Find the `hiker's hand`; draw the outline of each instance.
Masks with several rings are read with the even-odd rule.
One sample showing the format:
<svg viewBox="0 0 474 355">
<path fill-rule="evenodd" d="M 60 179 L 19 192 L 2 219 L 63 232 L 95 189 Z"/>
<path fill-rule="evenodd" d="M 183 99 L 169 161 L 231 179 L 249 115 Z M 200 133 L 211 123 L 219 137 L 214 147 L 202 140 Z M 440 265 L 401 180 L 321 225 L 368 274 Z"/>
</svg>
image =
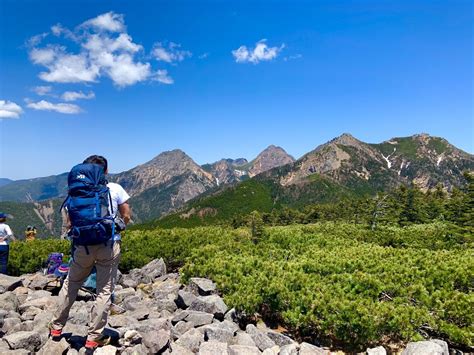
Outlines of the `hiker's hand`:
<svg viewBox="0 0 474 355">
<path fill-rule="evenodd" d="M 128 202 L 126 202 L 124 203 L 119 205 L 119 211 L 121 216 L 125 223 L 126 224 L 128 224 L 130 222 L 131 216 L 131 210 L 129 205 Z"/>
<path fill-rule="evenodd" d="M 5 240 L 5 238 L 4 237 L 0 237 L 0 242 L 4 242 Z"/>
</svg>

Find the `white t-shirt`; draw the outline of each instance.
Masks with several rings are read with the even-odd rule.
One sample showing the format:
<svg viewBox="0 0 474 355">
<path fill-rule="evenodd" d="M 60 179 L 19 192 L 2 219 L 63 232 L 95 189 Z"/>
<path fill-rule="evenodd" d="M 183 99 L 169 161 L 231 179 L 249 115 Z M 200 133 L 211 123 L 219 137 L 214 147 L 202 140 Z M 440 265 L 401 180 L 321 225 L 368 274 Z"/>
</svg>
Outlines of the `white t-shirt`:
<svg viewBox="0 0 474 355">
<path fill-rule="evenodd" d="M 0 240 L 0 245 L 8 245 L 9 236 L 13 235 L 13 234 L 10 227 L 6 224 L 4 223 L 0 223 L 0 237 L 5 238 L 5 240 L 1 241 Z"/>
<path fill-rule="evenodd" d="M 109 189 L 111 197 L 112 203 L 112 209 L 108 212 L 112 213 L 110 214 L 115 217 L 118 213 L 118 206 L 126 202 L 127 202 L 130 197 L 126 191 L 124 190 L 122 186 L 116 183 L 108 183 L 107 185 Z M 114 240 L 120 240 L 120 234 L 117 233 L 114 237 Z"/>
</svg>

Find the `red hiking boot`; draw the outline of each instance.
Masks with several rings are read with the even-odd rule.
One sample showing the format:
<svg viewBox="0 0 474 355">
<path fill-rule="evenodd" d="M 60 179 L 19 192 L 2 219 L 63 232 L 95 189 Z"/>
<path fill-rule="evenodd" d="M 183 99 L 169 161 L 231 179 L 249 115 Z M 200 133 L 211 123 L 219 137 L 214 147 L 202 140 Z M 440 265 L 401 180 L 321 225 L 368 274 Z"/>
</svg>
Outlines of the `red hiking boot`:
<svg viewBox="0 0 474 355">
<path fill-rule="evenodd" d="M 93 340 L 91 340 L 87 339 L 86 342 L 85 347 L 90 350 L 96 349 L 97 347 L 104 346 L 110 344 L 111 338 L 107 336 L 101 335 L 100 337 Z"/>
</svg>

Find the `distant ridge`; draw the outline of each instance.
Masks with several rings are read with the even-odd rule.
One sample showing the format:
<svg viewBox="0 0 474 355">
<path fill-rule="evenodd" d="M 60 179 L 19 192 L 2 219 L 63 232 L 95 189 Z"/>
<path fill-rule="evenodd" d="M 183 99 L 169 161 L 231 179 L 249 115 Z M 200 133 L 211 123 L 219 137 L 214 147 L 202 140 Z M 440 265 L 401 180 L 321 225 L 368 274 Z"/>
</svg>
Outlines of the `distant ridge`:
<svg viewBox="0 0 474 355">
<path fill-rule="evenodd" d="M 418 134 L 407 137 L 395 137 L 380 143 L 373 144 L 362 142 L 347 132 L 313 149 L 296 160 L 280 147 L 271 145 L 250 161 L 243 158 L 233 159 L 222 159 L 214 163 L 200 166 L 182 150 L 177 149 L 161 153 L 150 161 L 118 174 L 109 176 L 110 180 L 122 184 L 131 195 L 135 221 L 143 221 L 159 217 L 181 208 L 189 202 L 207 195 L 217 196 L 228 187 L 244 183 L 248 180 L 257 181 L 243 186 L 256 186 L 261 182 L 265 182 L 258 188 L 259 194 L 273 194 L 273 197 L 265 197 L 267 207 L 272 208 L 278 204 L 304 204 L 333 199 L 344 194 L 371 194 L 393 188 L 401 184 L 414 184 L 424 190 L 430 189 L 441 183 L 448 190 L 461 185 L 463 180 L 462 174 L 464 170 L 474 171 L 474 156 L 457 148 L 444 139 L 426 134 Z M 13 181 L 0 187 L 0 201 L 33 202 L 61 198 L 66 194 L 67 173 L 59 175 L 33 179 Z"/>
</svg>

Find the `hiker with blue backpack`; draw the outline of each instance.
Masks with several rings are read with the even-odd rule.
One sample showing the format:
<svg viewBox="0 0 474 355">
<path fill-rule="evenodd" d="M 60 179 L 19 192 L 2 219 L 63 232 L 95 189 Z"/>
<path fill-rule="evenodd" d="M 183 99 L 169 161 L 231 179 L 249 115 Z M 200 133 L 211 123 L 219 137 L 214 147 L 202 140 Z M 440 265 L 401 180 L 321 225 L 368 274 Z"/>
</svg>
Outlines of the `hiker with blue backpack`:
<svg viewBox="0 0 474 355">
<path fill-rule="evenodd" d="M 129 195 L 119 184 L 107 182 L 106 177 L 108 171 L 107 160 L 101 156 L 94 155 L 89 157 L 82 163 L 73 167 L 68 176 L 68 196 L 62 205 L 67 212 L 69 227 L 69 235 L 72 241 L 72 263 L 59 295 L 59 304 L 49 325 L 50 335 L 54 340 L 60 340 L 63 329 L 67 321 L 71 307 L 76 299 L 79 290 L 94 268 L 96 269 L 96 289 L 97 297 L 93 308 L 91 321 L 86 342 L 86 348 L 91 350 L 109 343 L 111 339 L 103 335 L 103 331 L 107 323 L 107 318 L 116 281 L 121 249 L 120 233 L 130 221 L 130 208 L 128 204 Z"/>
</svg>

